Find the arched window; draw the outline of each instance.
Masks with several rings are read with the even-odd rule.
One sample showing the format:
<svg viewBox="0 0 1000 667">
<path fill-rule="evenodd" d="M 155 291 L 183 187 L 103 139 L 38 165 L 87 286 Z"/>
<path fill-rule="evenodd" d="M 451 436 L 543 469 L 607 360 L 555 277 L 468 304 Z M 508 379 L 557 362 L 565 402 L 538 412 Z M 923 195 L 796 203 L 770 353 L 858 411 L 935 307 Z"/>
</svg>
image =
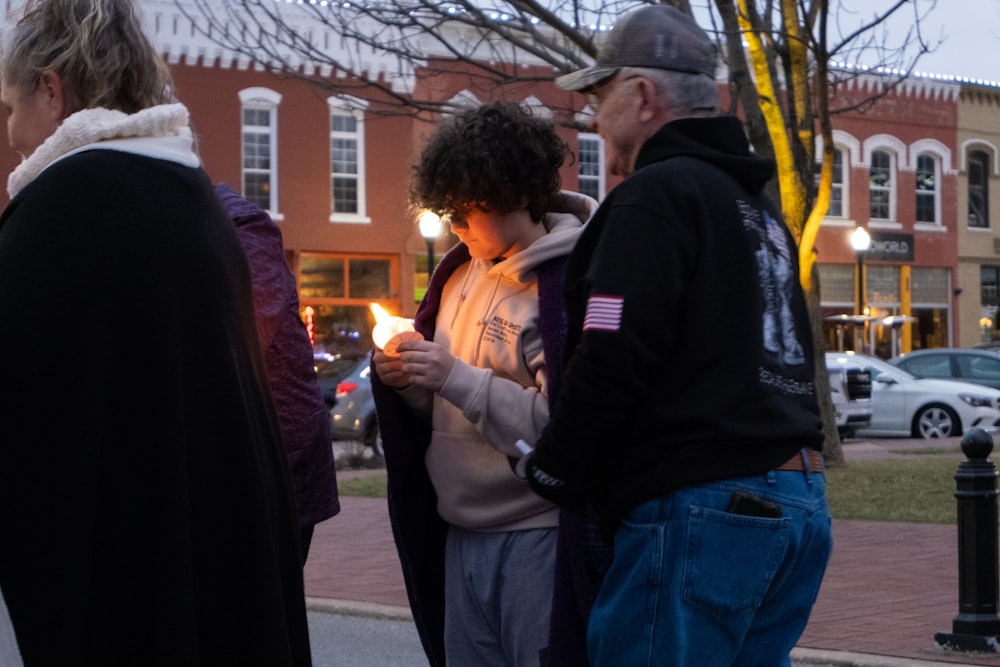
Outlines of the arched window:
<svg viewBox="0 0 1000 667">
<path fill-rule="evenodd" d="M 870 219 L 875 220 L 894 220 L 893 196 L 894 192 L 894 175 L 895 171 L 893 155 L 886 150 L 873 150 L 871 156 L 869 189 L 870 191 Z"/>
<path fill-rule="evenodd" d="M 967 168 L 968 178 L 968 226 L 976 228 L 990 228 L 988 204 L 989 200 L 988 186 L 990 169 L 990 157 L 986 152 L 979 150 L 969 151 Z"/>
<path fill-rule="evenodd" d="M 255 87 L 239 91 L 241 115 L 242 193 L 245 198 L 276 216 L 278 209 L 277 146 L 277 109 L 282 95 L 270 89 Z"/>
<path fill-rule="evenodd" d="M 915 221 L 919 223 L 925 223 L 940 224 L 939 208 L 940 194 L 940 162 L 933 154 L 923 153 L 917 156 L 916 167 L 916 210 Z"/>
<path fill-rule="evenodd" d="M 844 166 L 845 158 L 845 151 L 839 147 L 835 147 L 833 152 L 832 179 L 829 205 L 826 213 L 826 217 L 840 218 L 845 217 L 844 204 L 845 176 Z M 815 163 L 815 179 L 818 186 L 821 172 L 822 160 Z"/>
</svg>

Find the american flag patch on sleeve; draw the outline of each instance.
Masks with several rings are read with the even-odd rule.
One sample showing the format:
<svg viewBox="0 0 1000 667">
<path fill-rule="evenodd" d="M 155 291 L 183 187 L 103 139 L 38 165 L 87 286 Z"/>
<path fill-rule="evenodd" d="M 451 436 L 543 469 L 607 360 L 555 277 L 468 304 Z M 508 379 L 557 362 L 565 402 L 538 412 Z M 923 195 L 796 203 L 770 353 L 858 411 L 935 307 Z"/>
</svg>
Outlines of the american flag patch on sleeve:
<svg viewBox="0 0 1000 667">
<path fill-rule="evenodd" d="M 591 295 L 588 300 L 583 327 L 583 331 L 618 331 L 620 328 L 624 297 L 601 295 Z"/>
</svg>

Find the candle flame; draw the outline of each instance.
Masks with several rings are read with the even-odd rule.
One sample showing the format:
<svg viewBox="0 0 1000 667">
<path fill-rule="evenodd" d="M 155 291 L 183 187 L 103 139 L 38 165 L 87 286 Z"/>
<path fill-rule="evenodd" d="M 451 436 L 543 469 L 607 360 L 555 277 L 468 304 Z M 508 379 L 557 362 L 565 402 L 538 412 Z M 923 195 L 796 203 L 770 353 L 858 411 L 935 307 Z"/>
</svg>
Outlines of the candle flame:
<svg viewBox="0 0 1000 667">
<path fill-rule="evenodd" d="M 370 302 L 370 309 L 375 318 L 377 323 L 387 322 L 392 317 L 381 305 L 376 302 Z"/>
<path fill-rule="evenodd" d="M 422 340 L 422 336 L 414 331 L 413 320 L 391 315 L 379 304 L 375 302 L 370 302 L 370 309 L 376 319 L 376 324 L 372 331 L 372 338 L 375 345 L 391 356 L 396 356 L 396 349 L 399 343 L 409 340 Z"/>
</svg>

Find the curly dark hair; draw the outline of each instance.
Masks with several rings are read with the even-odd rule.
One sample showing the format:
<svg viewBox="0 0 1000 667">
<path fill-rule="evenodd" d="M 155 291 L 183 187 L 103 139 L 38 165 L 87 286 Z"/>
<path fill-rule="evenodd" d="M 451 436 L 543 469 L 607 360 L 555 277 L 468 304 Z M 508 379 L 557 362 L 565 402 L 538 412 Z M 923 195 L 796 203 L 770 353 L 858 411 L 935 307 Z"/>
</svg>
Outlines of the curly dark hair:
<svg viewBox="0 0 1000 667">
<path fill-rule="evenodd" d="M 410 193 L 411 204 L 445 216 L 472 205 L 484 210 L 507 214 L 526 205 L 533 221 L 539 222 L 547 207 L 547 201 L 560 190 L 559 170 L 570 148 L 556 133 L 551 121 L 533 115 L 529 108 L 512 102 L 496 101 L 461 113 L 443 122 L 429 139 L 422 152 L 418 164 L 414 165 Z"/>
</svg>

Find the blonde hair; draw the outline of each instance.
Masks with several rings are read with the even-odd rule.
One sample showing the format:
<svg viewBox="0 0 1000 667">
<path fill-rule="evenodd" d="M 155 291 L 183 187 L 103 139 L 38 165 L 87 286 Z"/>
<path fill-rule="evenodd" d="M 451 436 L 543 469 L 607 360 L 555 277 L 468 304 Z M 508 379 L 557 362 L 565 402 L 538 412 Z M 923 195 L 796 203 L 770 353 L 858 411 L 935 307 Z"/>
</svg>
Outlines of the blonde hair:
<svg viewBox="0 0 1000 667">
<path fill-rule="evenodd" d="M 139 17 L 131 0 L 27 0 L 16 24 L 4 34 L 0 48 L 0 78 L 4 85 L 13 85 L 24 91 L 34 90 L 43 71 L 53 70 L 63 82 L 68 114 L 84 109 L 100 107 L 134 113 L 142 109 L 174 101 L 172 78 L 166 65 L 144 34 Z"/>
</svg>

